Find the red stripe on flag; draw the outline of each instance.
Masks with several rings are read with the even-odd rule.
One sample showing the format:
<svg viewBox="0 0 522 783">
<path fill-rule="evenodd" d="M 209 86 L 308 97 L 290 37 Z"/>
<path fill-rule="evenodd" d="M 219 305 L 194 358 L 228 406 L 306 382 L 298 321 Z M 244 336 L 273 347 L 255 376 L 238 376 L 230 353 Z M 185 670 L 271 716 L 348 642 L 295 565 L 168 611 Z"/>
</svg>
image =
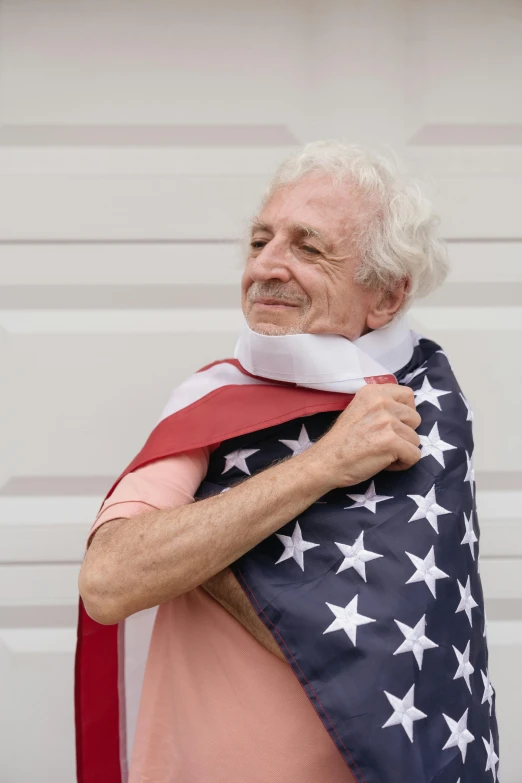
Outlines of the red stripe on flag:
<svg viewBox="0 0 522 783">
<path fill-rule="evenodd" d="M 78 640 L 75 663 L 76 762 L 78 783 L 121 783 L 118 682 L 118 625 L 101 625 L 88 616 L 80 598 L 78 628 Z"/>
<path fill-rule="evenodd" d="M 397 385 L 398 382 L 395 376 L 391 374 L 387 375 L 373 376 L 363 378 L 367 384 L 381 384 L 392 383 Z"/>
<path fill-rule="evenodd" d="M 290 420 L 323 412 L 344 410 L 355 395 L 335 393 L 284 385 L 244 386 L 222 386 L 183 409 L 162 420 L 151 433 L 143 448 L 112 486 L 106 497 L 110 496 L 121 479 L 130 472 L 153 461 L 201 447 L 220 443 L 231 438 L 280 424 Z"/>
</svg>

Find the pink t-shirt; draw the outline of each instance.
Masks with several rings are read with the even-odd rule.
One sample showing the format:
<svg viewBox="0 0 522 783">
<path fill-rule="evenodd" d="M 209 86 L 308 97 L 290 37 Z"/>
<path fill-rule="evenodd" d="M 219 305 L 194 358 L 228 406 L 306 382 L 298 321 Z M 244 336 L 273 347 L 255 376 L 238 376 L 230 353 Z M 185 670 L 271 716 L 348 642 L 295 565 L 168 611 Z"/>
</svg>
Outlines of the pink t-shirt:
<svg viewBox="0 0 522 783">
<path fill-rule="evenodd" d="M 129 775 L 129 783 L 318 783 L 353 783 L 353 777 L 290 666 L 265 649 L 241 624 L 200 586 L 159 606 L 152 635 L 145 673 Z M 122 517 L 128 518 L 155 509 L 171 508 L 191 502 L 207 470 L 210 450 L 206 448 L 159 460 L 136 470 L 124 477 L 102 507 L 88 535 L 109 520 Z"/>
</svg>

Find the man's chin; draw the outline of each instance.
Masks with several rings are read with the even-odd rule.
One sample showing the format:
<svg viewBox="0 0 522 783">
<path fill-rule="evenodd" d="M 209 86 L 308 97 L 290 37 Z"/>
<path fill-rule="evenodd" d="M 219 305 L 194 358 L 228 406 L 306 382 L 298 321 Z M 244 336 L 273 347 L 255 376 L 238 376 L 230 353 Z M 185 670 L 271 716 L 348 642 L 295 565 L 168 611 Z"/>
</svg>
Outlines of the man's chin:
<svg viewBox="0 0 522 783">
<path fill-rule="evenodd" d="M 254 331 L 260 334 L 268 336 L 278 336 L 299 334 L 303 331 L 297 327 L 285 327 L 273 325 L 264 324 L 259 326 L 252 329 Z"/>
<path fill-rule="evenodd" d="M 297 334 L 303 333 L 303 328 L 301 323 L 289 324 L 277 324 L 266 321 L 257 322 L 255 319 L 247 319 L 247 322 L 250 329 L 259 334 L 270 336 L 279 336 Z"/>
</svg>

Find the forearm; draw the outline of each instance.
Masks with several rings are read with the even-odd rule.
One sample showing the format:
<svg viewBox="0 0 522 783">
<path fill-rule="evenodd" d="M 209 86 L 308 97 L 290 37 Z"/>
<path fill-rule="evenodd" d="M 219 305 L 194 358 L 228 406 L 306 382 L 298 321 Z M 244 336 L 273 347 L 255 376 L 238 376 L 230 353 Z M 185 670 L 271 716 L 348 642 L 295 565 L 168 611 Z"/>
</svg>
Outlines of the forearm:
<svg viewBox="0 0 522 783">
<path fill-rule="evenodd" d="M 140 610 L 157 605 L 184 593 L 207 581 L 307 508 L 332 487 L 330 475 L 313 453 L 305 452 L 247 479 L 227 492 L 186 506 L 143 514 L 130 519 L 107 522 L 95 535 L 82 565 L 79 586 L 87 611 L 99 622 L 114 623 Z"/>
<path fill-rule="evenodd" d="M 201 585 L 203 589 L 223 606 L 260 644 L 283 661 L 288 662 L 275 641 L 273 636 L 260 619 L 240 584 L 229 567 L 212 577 Z"/>
</svg>

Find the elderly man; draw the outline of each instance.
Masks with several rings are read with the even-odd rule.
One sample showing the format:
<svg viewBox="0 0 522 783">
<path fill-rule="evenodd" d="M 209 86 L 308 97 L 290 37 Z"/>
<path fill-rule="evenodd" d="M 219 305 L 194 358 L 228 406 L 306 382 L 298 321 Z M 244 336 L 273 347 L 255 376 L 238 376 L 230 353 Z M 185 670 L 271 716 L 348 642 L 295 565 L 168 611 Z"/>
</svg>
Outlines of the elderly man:
<svg viewBox="0 0 522 783">
<path fill-rule="evenodd" d="M 447 272 L 444 248 L 436 236 L 436 220 L 421 193 L 381 158 L 334 141 L 309 144 L 278 168 L 254 220 L 242 282 L 242 305 L 246 323 L 232 359 L 209 365 L 175 390 L 148 442 L 110 490 L 91 530 L 79 584 L 82 599 L 77 660 L 78 779 L 85 783 L 305 783 L 355 781 L 370 783 L 477 783 L 496 778 L 498 743 L 493 691 L 489 680 L 484 614 L 479 573 L 470 409 L 439 346 L 409 331 L 404 314 L 410 302 L 441 284 Z"/>
</svg>

